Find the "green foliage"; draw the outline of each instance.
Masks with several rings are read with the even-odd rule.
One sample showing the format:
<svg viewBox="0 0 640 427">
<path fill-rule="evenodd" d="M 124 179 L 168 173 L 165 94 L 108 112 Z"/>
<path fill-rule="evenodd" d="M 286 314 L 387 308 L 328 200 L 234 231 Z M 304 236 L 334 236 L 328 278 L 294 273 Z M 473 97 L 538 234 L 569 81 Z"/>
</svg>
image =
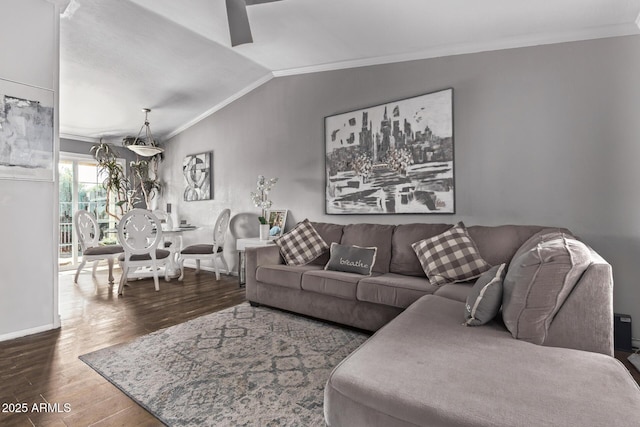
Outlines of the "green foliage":
<svg viewBox="0 0 640 427">
<path fill-rule="evenodd" d="M 157 178 L 157 166 L 164 157 L 161 153 L 148 159 L 132 161 L 129 166 L 131 171 L 131 180 L 126 176 L 124 168 L 117 160 L 119 153 L 111 145 L 101 141 L 92 147 L 90 151 L 98 163 L 99 173 L 105 177 L 102 184 L 107 193 L 107 205 L 108 207 L 110 198 L 114 198 L 117 212 L 111 212 L 107 210 L 107 214 L 119 220 L 124 214 L 133 208 L 136 203 L 143 200 L 148 209 L 151 204 L 151 200 L 160 194 L 161 184 Z M 133 142 L 126 138 L 122 141 L 124 146 Z"/>
<path fill-rule="evenodd" d="M 259 216 L 258 219 L 261 225 L 262 224 L 267 224 L 267 221 L 265 217 L 261 216 Z"/>
</svg>

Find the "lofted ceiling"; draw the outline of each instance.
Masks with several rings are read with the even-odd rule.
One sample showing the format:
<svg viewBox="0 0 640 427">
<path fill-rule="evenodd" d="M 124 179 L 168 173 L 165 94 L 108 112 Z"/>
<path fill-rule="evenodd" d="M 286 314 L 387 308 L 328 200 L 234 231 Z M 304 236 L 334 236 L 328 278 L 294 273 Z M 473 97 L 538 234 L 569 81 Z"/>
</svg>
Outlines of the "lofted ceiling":
<svg viewBox="0 0 640 427">
<path fill-rule="evenodd" d="M 141 108 L 152 108 L 149 118 L 155 137 L 163 141 L 276 76 L 526 46 L 635 34 L 639 34 L 640 0 L 559 0 L 539 2 L 517 0 L 286 0 L 247 6 L 254 43 L 231 47 L 224 0 L 71 0 L 61 17 L 60 132 L 62 137 L 91 140 L 99 139 L 118 140 L 124 136 L 137 134 L 144 117 Z"/>
</svg>

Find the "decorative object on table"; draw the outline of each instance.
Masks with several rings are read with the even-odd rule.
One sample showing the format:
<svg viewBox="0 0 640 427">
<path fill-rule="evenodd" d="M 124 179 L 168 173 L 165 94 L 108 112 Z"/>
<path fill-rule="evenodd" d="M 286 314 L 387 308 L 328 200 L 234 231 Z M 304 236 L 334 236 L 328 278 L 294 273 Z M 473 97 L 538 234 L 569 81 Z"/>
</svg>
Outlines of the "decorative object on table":
<svg viewBox="0 0 640 427">
<path fill-rule="evenodd" d="M 106 191 L 106 211 L 108 215 L 118 220 L 138 203 L 143 201 L 147 209 L 151 208 L 152 202 L 161 190 L 161 185 L 158 179 L 158 166 L 163 158 L 162 152 L 148 159 L 134 161 L 130 162 L 131 179 L 127 178 L 123 165 L 118 159 L 120 155 L 112 145 L 101 140 L 89 149 L 94 158 L 98 163 L 99 175 L 104 177 L 102 184 Z M 111 210 L 111 200 L 115 200 L 115 211 Z"/>
<path fill-rule="evenodd" d="M 125 252 L 118 257 L 122 270 L 122 274 L 117 294 L 122 295 L 124 287 L 130 274 L 139 267 L 150 267 L 153 275 L 155 290 L 159 292 L 158 267 L 165 266 L 165 280 L 169 281 L 167 265 L 170 261 L 171 252 L 164 249 L 158 249 L 159 244 L 163 241 L 162 227 L 159 219 L 151 212 L 145 209 L 133 209 L 122 217 L 118 225 L 118 238 Z"/>
<path fill-rule="evenodd" d="M 163 148 L 159 147 L 153 136 L 149 125 L 148 114 L 152 110 L 145 108 L 142 110 L 145 114 L 145 120 L 136 137 L 125 137 L 123 140 L 123 145 L 138 155 L 144 157 L 153 157 L 163 152 Z"/>
<path fill-rule="evenodd" d="M 259 227 L 259 234 L 260 240 L 268 240 L 270 235 L 270 226 L 267 221 L 265 217 L 261 216 L 257 218 L 260 224 Z"/>
<path fill-rule="evenodd" d="M 281 236 L 283 233 L 285 228 L 288 209 L 274 209 L 267 212 L 268 223 L 270 228 L 269 234 L 272 236 Z"/>
<path fill-rule="evenodd" d="M 54 181 L 54 93 L 48 90 L 25 85 L 0 79 L 0 179 L 32 180 L 37 181 Z"/>
<path fill-rule="evenodd" d="M 267 180 L 263 175 L 259 175 L 256 185 L 256 192 L 251 192 L 250 197 L 255 207 L 259 207 L 262 211 L 261 215 L 264 219 L 268 217 L 267 210 L 271 208 L 272 202 L 268 197 L 270 192 L 277 182 L 279 178 L 272 178 Z"/>
<path fill-rule="evenodd" d="M 251 307 L 247 302 L 237 306 L 193 319 L 187 322 L 145 335 L 127 343 L 113 346 L 80 356 L 80 359 L 167 425 L 222 426 L 258 425 L 303 426 L 324 426 L 323 409 L 323 389 L 332 370 L 370 336 L 366 333 L 264 307 Z"/>
<path fill-rule="evenodd" d="M 85 210 L 78 210 L 74 215 L 73 221 L 78 238 L 82 251 L 82 261 L 77 270 L 74 279 L 74 283 L 77 283 L 80 272 L 88 262 L 93 262 L 92 277 L 95 278 L 98 261 L 106 259 L 108 263 L 108 276 L 109 284 L 113 284 L 114 280 L 113 273 L 113 265 L 114 261 L 124 250 L 122 246 L 118 245 L 99 245 L 100 235 L 100 229 L 97 220 L 93 214 Z"/>
<path fill-rule="evenodd" d="M 213 152 L 208 152 L 190 155 L 185 156 L 183 163 L 183 173 L 185 185 L 184 198 L 185 201 L 211 200 L 213 195 L 212 192 L 212 162 Z"/>
<path fill-rule="evenodd" d="M 200 260 L 213 260 L 216 277 L 216 280 L 220 280 L 220 272 L 216 260 L 220 260 L 224 267 L 228 275 L 229 269 L 223 253 L 225 239 L 230 219 L 230 209 L 226 208 L 219 214 L 214 226 L 213 235 L 213 244 L 199 244 L 191 245 L 182 250 L 179 255 L 178 262 L 181 274 L 178 280 L 183 280 L 184 276 L 184 263 L 185 259 L 194 259 L 196 262 L 196 275 L 200 270 Z"/>
<path fill-rule="evenodd" d="M 325 205 L 327 214 L 383 214 L 406 213 L 455 213 L 453 114 L 453 88 L 387 103 L 342 114 L 325 117 L 326 188 Z"/>
<path fill-rule="evenodd" d="M 272 206 L 272 202 L 268 197 L 270 192 L 277 182 L 278 178 L 272 178 L 267 180 L 263 175 L 259 175 L 256 184 L 256 192 L 251 192 L 250 197 L 255 207 L 261 208 L 262 212 L 258 219 L 260 223 L 259 228 L 260 233 L 259 234 L 261 240 L 268 240 L 269 238 L 271 228 L 267 218 L 269 218 L 268 209 Z"/>
</svg>

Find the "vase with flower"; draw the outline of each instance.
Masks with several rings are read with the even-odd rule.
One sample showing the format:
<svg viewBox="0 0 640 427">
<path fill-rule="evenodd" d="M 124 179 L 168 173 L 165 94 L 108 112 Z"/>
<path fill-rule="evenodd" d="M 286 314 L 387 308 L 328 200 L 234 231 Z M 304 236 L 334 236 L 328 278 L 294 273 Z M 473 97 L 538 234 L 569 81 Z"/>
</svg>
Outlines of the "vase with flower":
<svg viewBox="0 0 640 427">
<path fill-rule="evenodd" d="M 270 225 L 267 220 L 267 210 L 272 206 L 272 202 L 269 198 L 269 193 L 277 182 L 278 178 L 267 179 L 261 174 L 258 178 L 256 185 L 256 192 L 251 192 L 250 195 L 252 201 L 255 207 L 261 208 L 263 214 L 259 216 L 260 228 L 260 240 L 268 240 L 269 238 Z"/>
</svg>

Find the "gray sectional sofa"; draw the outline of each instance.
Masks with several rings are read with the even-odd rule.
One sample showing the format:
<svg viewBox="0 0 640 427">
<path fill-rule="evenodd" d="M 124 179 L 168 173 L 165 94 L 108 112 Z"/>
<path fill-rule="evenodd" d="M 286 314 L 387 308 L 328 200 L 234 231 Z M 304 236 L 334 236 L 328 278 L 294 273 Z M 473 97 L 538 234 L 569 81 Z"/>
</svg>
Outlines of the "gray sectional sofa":
<svg viewBox="0 0 640 427">
<path fill-rule="evenodd" d="M 276 246 L 248 249 L 246 294 L 249 301 L 377 332 L 333 371 L 325 387 L 325 418 L 328 426 L 505 426 L 638 425 L 640 418 L 640 390 L 626 369 L 613 356 L 612 274 L 610 265 L 591 249 L 588 266 L 555 314 L 540 345 L 514 338 L 499 317 L 485 326 L 471 327 L 463 326 L 465 300 L 474 283 L 453 283 L 437 287 L 430 285 L 411 246 L 414 242 L 437 235 L 450 228 L 451 224 L 421 224 L 391 225 L 359 224 L 345 225 L 313 223 L 314 227 L 327 243 L 378 247 L 378 254 L 371 276 L 323 270 L 328 253 L 305 266 L 285 266 Z M 523 243 L 546 227 L 505 225 L 496 227 L 472 226 L 467 229 L 483 258 L 491 265 L 509 263 Z"/>
</svg>

